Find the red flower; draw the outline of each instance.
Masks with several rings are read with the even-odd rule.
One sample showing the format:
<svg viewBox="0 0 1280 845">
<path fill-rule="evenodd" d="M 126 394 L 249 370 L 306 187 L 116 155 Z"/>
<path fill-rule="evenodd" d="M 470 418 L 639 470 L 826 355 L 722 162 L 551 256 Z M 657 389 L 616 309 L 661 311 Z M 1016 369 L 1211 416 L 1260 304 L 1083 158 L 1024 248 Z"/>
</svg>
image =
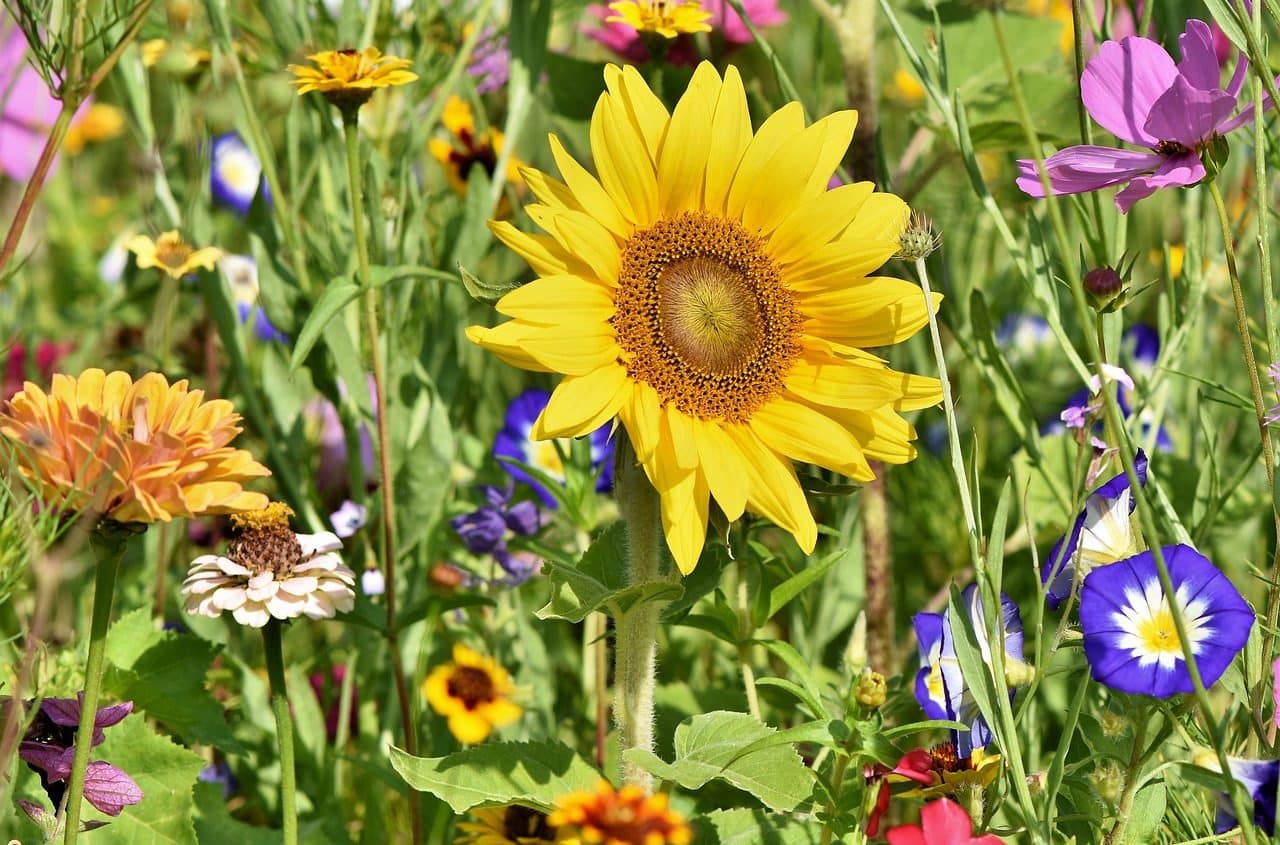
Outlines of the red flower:
<svg viewBox="0 0 1280 845">
<path fill-rule="evenodd" d="M 958 804 L 946 798 L 925 804 L 921 812 L 921 824 L 899 826 L 887 832 L 888 845 L 1001 845 L 1002 839 L 992 834 L 976 837 L 972 836 L 972 822 L 965 810 Z"/>
<path fill-rule="evenodd" d="M 911 751 L 902 757 L 896 767 L 891 770 L 882 765 L 867 768 L 863 773 L 874 789 L 874 781 L 879 780 L 878 792 L 875 805 L 867 820 L 866 831 L 868 837 L 874 837 L 878 834 L 881 818 L 888 808 L 890 800 L 890 792 L 888 776 L 898 776 L 895 780 L 908 780 L 927 786 L 933 783 L 933 758 L 928 750 L 920 748 Z"/>
</svg>

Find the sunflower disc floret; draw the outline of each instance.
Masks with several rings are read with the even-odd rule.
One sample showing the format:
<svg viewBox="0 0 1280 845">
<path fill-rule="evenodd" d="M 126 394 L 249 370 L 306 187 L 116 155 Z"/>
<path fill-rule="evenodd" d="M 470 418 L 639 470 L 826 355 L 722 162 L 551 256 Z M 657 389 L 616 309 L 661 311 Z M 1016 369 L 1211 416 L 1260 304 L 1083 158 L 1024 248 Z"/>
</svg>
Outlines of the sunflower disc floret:
<svg viewBox="0 0 1280 845">
<path fill-rule="evenodd" d="M 841 111 L 806 127 L 799 103 L 787 104 L 753 132 L 741 79 L 733 66 L 722 77 L 705 62 L 671 113 L 632 68 L 610 67 L 590 125 L 590 144 L 598 175 L 585 170 L 552 135 L 551 146 L 562 179 L 526 167 L 521 174 L 539 201 L 525 210 L 545 234 L 527 234 L 502 221 L 490 224 L 498 237 L 528 261 L 541 278 L 502 297 L 496 310 L 512 319 L 494 328 L 470 327 L 468 337 L 516 367 L 565 375 L 531 433 L 538 439 L 584 436 L 617 417 L 623 425 L 648 478 L 660 494 L 663 529 L 679 569 L 692 571 L 704 543 L 711 498 L 731 520 L 749 509 L 791 532 L 806 553 L 816 545 L 816 527 L 791 462 L 804 460 L 866 482 L 874 477 L 868 459 L 901 464 L 914 458 L 915 431 L 899 413 L 934 405 L 942 396 L 937 379 L 896 372 L 865 349 L 900 343 L 928 323 L 925 297 L 913 283 L 870 275 L 897 252 L 909 211 L 902 201 L 863 182 L 827 190 L 829 179 L 848 147 L 857 114 Z"/>
</svg>

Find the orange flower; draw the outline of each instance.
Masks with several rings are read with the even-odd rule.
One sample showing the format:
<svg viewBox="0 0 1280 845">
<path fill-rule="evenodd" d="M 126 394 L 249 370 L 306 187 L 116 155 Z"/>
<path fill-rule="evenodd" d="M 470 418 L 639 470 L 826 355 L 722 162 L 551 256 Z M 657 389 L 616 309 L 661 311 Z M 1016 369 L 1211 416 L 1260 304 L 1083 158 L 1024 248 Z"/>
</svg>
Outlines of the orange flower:
<svg viewBox="0 0 1280 845">
<path fill-rule="evenodd" d="M 307 57 L 317 68 L 289 64 L 288 69 L 296 78 L 292 81 L 300 95 L 317 90 L 339 108 L 357 107 L 369 99 L 375 89 L 403 85 L 418 80 L 417 75 L 408 69 L 412 66 L 412 61 L 382 54 L 376 47 L 368 47 L 361 51 L 350 49 L 320 52 Z"/>
<path fill-rule="evenodd" d="M 135 383 L 128 373 L 88 369 L 78 377 L 54 374 L 49 394 L 30 381 L 8 403 L 0 404 L 0 433 L 9 441 L 8 460 L 23 475 L 34 483 L 46 504 L 75 511 L 92 511 L 121 523 L 144 523 L 211 514 L 227 514 L 264 508 L 269 502 L 263 494 L 243 490 L 242 483 L 271 473 L 246 451 L 226 445 L 241 431 L 233 406 L 226 400 L 203 401 L 203 391 L 189 391 L 185 379 L 170 386 L 163 375 L 149 372 Z"/>
<path fill-rule="evenodd" d="M 666 795 L 646 796 L 638 786 L 627 785 L 617 792 L 610 783 L 602 779 L 594 792 L 585 791 L 570 794 L 559 799 L 555 810 L 547 818 L 547 823 L 557 830 L 557 842 L 566 845 L 584 845 L 591 842 L 606 845 L 689 845 L 692 841 L 692 833 L 682 816 L 668 809 Z"/>
</svg>

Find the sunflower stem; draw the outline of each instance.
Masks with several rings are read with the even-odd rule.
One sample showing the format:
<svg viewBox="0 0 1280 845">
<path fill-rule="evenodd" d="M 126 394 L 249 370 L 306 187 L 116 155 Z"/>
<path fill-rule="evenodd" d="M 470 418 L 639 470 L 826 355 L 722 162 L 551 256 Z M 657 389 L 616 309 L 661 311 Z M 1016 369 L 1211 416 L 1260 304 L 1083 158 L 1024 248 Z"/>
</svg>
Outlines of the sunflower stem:
<svg viewBox="0 0 1280 845">
<path fill-rule="evenodd" d="M 416 754 L 416 733 L 407 681 L 404 672 L 396 623 L 396 592 L 395 569 L 396 555 L 394 494 L 390 458 L 390 446 L 385 368 L 379 339 L 378 290 L 371 285 L 368 248 L 363 219 L 363 198 L 359 151 L 358 108 L 343 109 L 343 117 L 353 230 L 355 239 L 360 283 L 364 290 L 364 313 L 375 393 L 375 411 L 378 443 L 379 483 L 382 508 L 382 545 L 385 586 L 386 634 L 404 734 L 404 750 L 411 755 Z M 419 796 L 411 786 L 408 795 L 413 841 L 416 845 L 422 842 Z"/>
<path fill-rule="evenodd" d="M 739 626 L 737 652 L 747 699 L 749 713 L 758 720 L 762 719 L 754 669 L 751 663 L 751 644 L 754 637 L 754 626 L 751 618 L 746 560 L 740 560 L 738 564 L 737 607 Z"/>
<path fill-rule="evenodd" d="M 640 787 L 649 795 L 653 789 L 653 778 L 649 773 L 628 759 L 626 752 L 632 749 L 654 750 L 654 695 L 656 683 L 656 654 L 660 604 L 650 601 L 635 606 L 617 618 L 615 661 L 615 714 L 620 736 L 621 771 L 623 783 Z M 628 583 L 634 585 L 655 581 L 660 579 L 662 540 L 659 496 L 637 462 L 629 440 L 623 437 L 618 445 L 615 488 L 620 512 L 627 529 L 627 563 Z"/>
<path fill-rule="evenodd" d="M 115 524 L 104 522 L 91 536 L 90 543 L 97 558 L 97 563 L 90 633 L 82 699 L 66 802 L 64 844 L 73 845 L 78 839 L 86 772 L 91 750 L 105 658 L 105 641 L 111 614 L 115 584 L 120 562 L 128 543 L 129 533 Z"/>
<path fill-rule="evenodd" d="M 271 706 L 276 723 L 281 774 L 281 797 L 282 831 L 284 845 L 298 845 L 293 725 L 290 712 L 284 668 L 281 629 L 282 622 L 272 617 L 263 629 L 265 655 L 270 685 Z"/>
</svg>

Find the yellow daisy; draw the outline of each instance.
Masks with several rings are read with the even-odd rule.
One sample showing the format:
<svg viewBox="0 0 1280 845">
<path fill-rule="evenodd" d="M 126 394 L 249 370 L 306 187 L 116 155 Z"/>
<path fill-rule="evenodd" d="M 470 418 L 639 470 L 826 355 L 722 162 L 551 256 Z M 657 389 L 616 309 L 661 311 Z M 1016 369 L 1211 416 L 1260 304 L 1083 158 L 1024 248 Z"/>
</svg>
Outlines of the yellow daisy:
<svg viewBox="0 0 1280 845">
<path fill-rule="evenodd" d="M 1000 754 L 986 754 L 983 747 L 974 748 L 969 757 L 958 758 L 954 746 L 950 743 L 943 743 L 929 750 L 932 761 L 932 771 L 935 781 L 933 785 L 914 789 L 901 793 L 901 797 L 929 799 L 954 793 L 962 787 L 984 788 L 990 785 L 1000 773 L 1002 761 Z"/>
<path fill-rule="evenodd" d="M 313 68 L 289 64 L 288 69 L 296 77 L 293 81 L 300 95 L 313 91 L 321 92 L 330 102 L 340 107 L 358 106 L 368 100 L 375 89 L 403 85 L 417 80 L 417 75 L 408 69 L 412 64 L 409 60 L 383 55 L 376 47 L 368 47 L 361 51 L 350 49 L 320 52 L 307 57 L 318 66 Z"/>
<path fill-rule="evenodd" d="M 630 26 L 640 33 L 653 33 L 672 40 L 683 33 L 708 32 L 712 29 L 708 22 L 713 15 L 703 9 L 700 3 L 693 0 L 686 2 L 665 2 L 661 0 L 617 0 L 608 4 L 614 14 L 605 19 L 610 23 L 620 23 Z"/>
<path fill-rule="evenodd" d="M 628 785 L 617 791 L 606 781 L 601 780 L 595 790 L 573 793 L 558 799 L 555 810 L 548 816 L 548 822 L 556 828 L 560 845 L 586 845 L 590 843 L 603 843 L 607 845 L 690 845 L 693 834 L 682 816 L 668 808 L 666 794 L 647 796 L 638 786 Z"/>
<path fill-rule="evenodd" d="M 926 325 L 927 315 L 920 288 L 900 280 L 867 276 L 894 254 L 909 213 L 905 203 L 862 182 L 827 190 L 828 180 L 849 145 L 857 114 L 841 111 L 805 128 L 800 104 L 792 102 L 767 119 L 753 135 L 741 78 L 732 66 L 722 78 L 704 62 L 671 114 L 634 69 L 610 66 L 589 130 L 598 178 L 590 174 L 551 136 L 552 153 L 565 181 L 525 168 L 525 181 L 540 201 L 526 210 L 547 235 L 529 235 L 504 222 L 490 223 L 497 236 L 528 261 L 541 278 L 504 296 L 495 307 L 512 320 L 494 328 L 470 327 L 467 336 L 513 366 L 566 375 L 533 429 L 535 439 L 585 435 L 617 416 L 625 427 L 639 461 L 661 497 L 662 523 L 673 558 L 684 573 L 694 569 L 704 544 L 710 495 L 731 520 L 749 508 L 791 532 L 806 553 L 816 545 L 816 526 L 791 462 L 804 460 L 867 482 L 874 477 L 866 459 L 902 464 L 915 456 L 913 428 L 897 413 L 934 405 L 942 396 L 937 379 L 895 372 L 864 349 L 898 343 Z"/>
<path fill-rule="evenodd" d="M 546 813 L 519 805 L 513 804 L 505 806 L 476 809 L 470 811 L 475 821 L 458 823 L 457 828 L 460 834 L 454 841 L 454 845 L 555 845 L 555 831 L 548 823 Z"/>
<path fill-rule="evenodd" d="M 139 269 L 158 268 L 174 279 L 178 279 L 199 269 L 213 270 L 223 251 L 215 246 L 196 249 L 184 241 L 177 230 L 164 233 L 154 241 L 146 235 L 136 235 L 124 243 L 125 248 L 136 254 L 136 264 Z"/>
<path fill-rule="evenodd" d="M 465 195 L 469 175 L 473 167 L 480 166 L 492 177 L 505 143 L 504 133 L 495 128 L 477 133 L 471 107 L 463 100 L 455 95 L 448 100 L 442 115 L 442 122 L 454 141 L 441 138 L 431 139 L 429 146 L 430 152 L 442 165 L 451 188 L 460 195 Z M 503 173 L 507 182 L 517 185 L 523 184 L 520 172 L 523 163 L 512 155 Z"/>
<path fill-rule="evenodd" d="M 495 727 L 500 727 L 518 720 L 522 713 L 520 706 L 509 700 L 514 688 L 508 673 L 491 658 L 485 657 L 461 644 L 455 644 L 452 652 L 453 660 L 432 670 L 422 685 L 422 691 L 433 709 L 448 720 L 448 727 L 458 741 L 467 744 L 476 744 L 484 741 Z"/>
</svg>

